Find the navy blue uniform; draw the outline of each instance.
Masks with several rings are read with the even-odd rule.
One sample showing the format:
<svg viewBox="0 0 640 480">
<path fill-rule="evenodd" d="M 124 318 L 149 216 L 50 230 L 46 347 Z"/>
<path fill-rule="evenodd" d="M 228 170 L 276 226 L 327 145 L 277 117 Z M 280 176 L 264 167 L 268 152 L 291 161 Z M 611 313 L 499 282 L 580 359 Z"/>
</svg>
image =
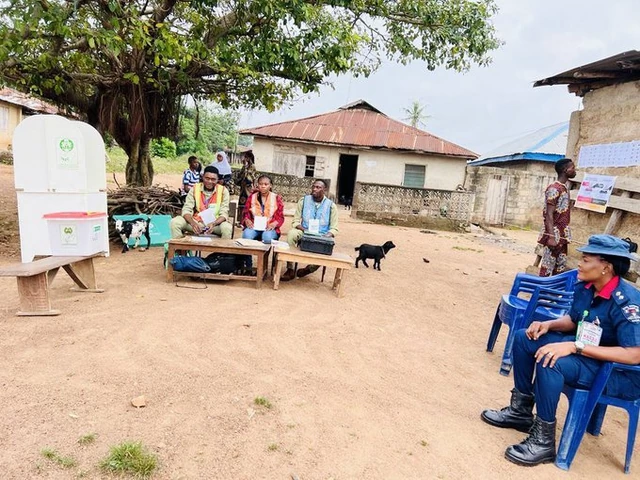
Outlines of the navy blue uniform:
<svg viewBox="0 0 640 480">
<path fill-rule="evenodd" d="M 523 394 L 535 394 L 538 417 L 547 422 L 555 421 L 557 405 L 565 383 L 574 387 L 589 388 L 602 362 L 579 355 L 571 355 L 558 359 L 553 367 L 542 367 L 542 362 L 536 364 L 534 355 L 539 348 L 550 343 L 575 341 L 575 332 L 570 335 L 566 333 L 550 332 L 535 340 L 530 340 L 526 335 L 526 328 L 516 332 L 513 351 L 514 361 L 513 367 L 515 387 Z M 576 325 L 581 320 L 592 322 L 598 319 L 602 328 L 601 346 L 640 347 L 640 291 L 630 284 L 621 279 L 609 299 L 595 295 L 595 287 L 586 288 L 585 282 L 577 282 L 575 289 L 574 300 L 569 314 Z M 634 372 L 622 372 L 614 371 L 609 380 L 606 393 L 611 396 L 628 399 L 640 397 L 640 375 Z M 533 384 L 534 371 L 536 379 Z"/>
</svg>

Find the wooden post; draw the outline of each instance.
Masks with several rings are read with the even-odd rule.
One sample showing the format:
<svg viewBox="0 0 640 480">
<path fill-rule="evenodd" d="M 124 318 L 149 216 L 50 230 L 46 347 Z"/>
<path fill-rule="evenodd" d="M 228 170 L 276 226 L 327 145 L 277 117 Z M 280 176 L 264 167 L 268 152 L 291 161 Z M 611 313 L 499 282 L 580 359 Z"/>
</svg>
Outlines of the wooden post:
<svg viewBox="0 0 640 480">
<path fill-rule="evenodd" d="M 614 209 L 604 231 L 605 234 L 612 234 L 619 226 L 621 222 L 625 212 L 621 210 Z M 620 196 L 620 198 L 628 198 L 631 196 L 631 192 L 627 191 L 623 191 Z"/>
</svg>

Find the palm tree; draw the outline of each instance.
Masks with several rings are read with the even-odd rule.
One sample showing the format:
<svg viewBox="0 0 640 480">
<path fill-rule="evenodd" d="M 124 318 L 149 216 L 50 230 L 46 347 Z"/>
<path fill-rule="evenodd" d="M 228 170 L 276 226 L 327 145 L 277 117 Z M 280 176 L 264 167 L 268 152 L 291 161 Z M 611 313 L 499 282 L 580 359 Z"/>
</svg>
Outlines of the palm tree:
<svg viewBox="0 0 640 480">
<path fill-rule="evenodd" d="M 418 100 L 414 100 L 409 108 L 404 108 L 403 110 L 407 117 L 403 118 L 404 121 L 408 121 L 411 126 L 415 128 L 425 125 L 424 119 L 425 120 L 431 117 L 425 114 L 425 106 L 422 106 Z"/>
</svg>

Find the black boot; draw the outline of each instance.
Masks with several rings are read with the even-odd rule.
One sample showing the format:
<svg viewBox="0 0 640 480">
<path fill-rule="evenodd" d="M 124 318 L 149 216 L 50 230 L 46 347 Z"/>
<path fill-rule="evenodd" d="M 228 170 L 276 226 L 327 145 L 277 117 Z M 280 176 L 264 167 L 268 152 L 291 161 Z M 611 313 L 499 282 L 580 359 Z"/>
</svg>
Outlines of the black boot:
<svg viewBox="0 0 640 480">
<path fill-rule="evenodd" d="M 512 428 L 524 432 L 528 432 L 533 423 L 534 418 L 533 414 L 534 396 L 521 393 L 515 387 L 512 391 L 510 406 L 502 408 L 501 410 L 486 410 L 481 413 L 481 419 L 485 422 L 491 425 L 502 428 Z"/>
<path fill-rule="evenodd" d="M 524 441 L 519 444 L 510 446 L 505 452 L 505 457 L 510 461 L 520 465 L 531 466 L 554 461 L 556 456 L 556 445 L 555 441 L 556 429 L 556 421 L 548 422 L 541 420 L 537 415 L 528 436 Z"/>
</svg>

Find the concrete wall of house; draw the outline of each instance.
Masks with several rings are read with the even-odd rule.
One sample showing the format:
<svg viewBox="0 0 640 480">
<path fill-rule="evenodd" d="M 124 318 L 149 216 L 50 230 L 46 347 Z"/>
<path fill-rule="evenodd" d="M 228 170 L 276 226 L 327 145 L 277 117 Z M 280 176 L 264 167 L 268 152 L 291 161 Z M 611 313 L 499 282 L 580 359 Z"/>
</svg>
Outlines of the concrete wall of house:
<svg viewBox="0 0 640 480">
<path fill-rule="evenodd" d="M 586 94 L 583 99 L 583 110 L 574 112 L 571 116 L 566 156 L 577 160 L 581 146 L 586 145 L 613 143 L 640 140 L 640 80 L 598 89 Z M 573 209 L 571 223 L 574 240 L 585 243 L 590 234 L 601 233 L 605 228 L 611 213 L 611 208 L 604 214 L 594 213 L 579 209 Z M 618 229 L 612 233 L 622 237 L 628 236 L 636 241 L 640 240 L 640 215 L 625 213 Z M 640 167 L 606 168 L 590 167 L 578 170 L 587 173 L 601 174 L 640 179 Z"/>
<path fill-rule="evenodd" d="M 442 156 L 377 150 L 365 150 L 292 142 L 277 141 L 254 137 L 253 151 L 256 157 L 256 169 L 265 171 L 303 176 L 306 156 L 316 156 L 315 176 L 331 179 L 330 193 L 336 194 L 339 160 L 341 154 L 358 155 L 357 181 L 398 185 L 403 183 L 406 164 L 425 166 L 425 188 L 453 190 L 464 182 L 467 160 Z"/>
<path fill-rule="evenodd" d="M 10 150 L 11 148 L 13 133 L 15 128 L 22 121 L 22 111 L 21 107 L 0 100 L 0 150 Z"/>
<path fill-rule="evenodd" d="M 537 228 L 542 225 L 542 210 L 544 203 L 544 192 L 547 186 L 556 179 L 555 172 L 551 174 L 544 172 L 530 172 L 516 169 L 479 166 L 468 166 L 465 184 L 465 188 L 475 194 L 475 202 L 472 223 L 485 223 L 485 216 L 488 198 L 488 187 L 490 179 L 497 179 L 507 182 L 507 189 L 504 224 L 509 225 Z"/>
</svg>

